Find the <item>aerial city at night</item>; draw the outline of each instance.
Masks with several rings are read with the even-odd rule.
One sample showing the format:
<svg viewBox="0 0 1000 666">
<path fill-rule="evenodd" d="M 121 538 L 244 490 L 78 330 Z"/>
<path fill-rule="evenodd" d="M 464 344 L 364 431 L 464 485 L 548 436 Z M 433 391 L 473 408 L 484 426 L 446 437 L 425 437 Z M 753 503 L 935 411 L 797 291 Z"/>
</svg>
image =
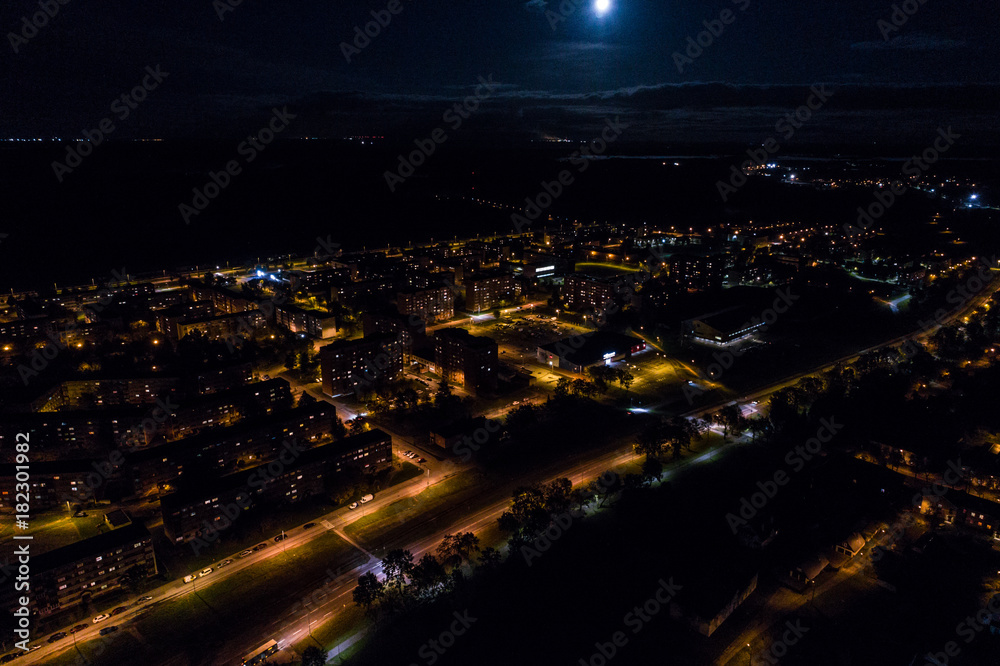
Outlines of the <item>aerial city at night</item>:
<svg viewBox="0 0 1000 666">
<path fill-rule="evenodd" d="M 0 664 L 148 666 L 744 666 L 996 666 L 1000 659 L 1000 10 L 996 2 L 846 0 L 836 3 L 759 3 L 752 0 L 521 0 L 463 3 L 399 0 L 159 3 L 11 0 L 0 11 L 6 43 L 0 87 L 0 475 Z"/>
</svg>

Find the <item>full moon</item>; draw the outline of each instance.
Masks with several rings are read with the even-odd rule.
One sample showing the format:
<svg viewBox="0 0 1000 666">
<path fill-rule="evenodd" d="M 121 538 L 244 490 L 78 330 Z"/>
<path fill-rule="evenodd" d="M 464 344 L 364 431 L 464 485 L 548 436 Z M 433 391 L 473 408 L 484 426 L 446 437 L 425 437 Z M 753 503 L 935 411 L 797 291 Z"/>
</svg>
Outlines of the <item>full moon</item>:
<svg viewBox="0 0 1000 666">
<path fill-rule="evenodd" d="M 604 15 L 610 10 L 611 6 L 611 0 L 596 0 L 594 6 L 595 10 L 598 15 Z"/>
</svg>

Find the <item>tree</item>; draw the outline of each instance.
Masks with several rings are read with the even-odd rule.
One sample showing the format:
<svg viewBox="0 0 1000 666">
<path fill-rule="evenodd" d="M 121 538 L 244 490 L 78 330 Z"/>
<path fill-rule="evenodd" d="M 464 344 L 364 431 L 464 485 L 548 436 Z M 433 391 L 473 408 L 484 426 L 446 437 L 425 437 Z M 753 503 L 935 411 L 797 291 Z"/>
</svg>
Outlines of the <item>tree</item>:
<svg viewBox="0 0 1000 666">
<path fill-rule="evenodd" d="M 316 398 L 307 392 L 303 391 L 299 398 L 298 407 L 302 407 L 314 404 L 318 403 L 317 402 Z"/>
<path fill-rule="evenodd" d="M 446 409 L 451 406 L 454 396 L 450 385 L 443 379 L 442 379 L 438 390 L 435 395 L 434 402 L 434 406 L 439 409 Z"/>
<path fill-rule="evenodd" d="M 366 429 L 366 424 L 364 418 L 360 416 L 358 416 L 347 422 L 347 428 L 348 434 L 352 436 L 363 433 Z"/>
<path fill-rule="evenodd" d="M 413 566 L 411 574 L 412 585 L 417 595 L 428 597 L 433 596 L 439 586 L 447 580 L 447 575 L 444 566 L 434 555 L 427 553 Z"/>
<path fill-rule="evenodd" d="M 617 380 L 619 384 L 624 390 L 628 391 L 630 387 L 633 383 L 635 378 L 629 370 L 625 368 L 617 368 Z"/>
<path fill-rule="evenodd" d="M 603 483 L 595 482 L 592 485 L 592 489 L 595 495 L 601 498 L 600 507 L 604 507 L 605 503 L 611 498 L 621 491 L 622 487 L 622 480 L 620 476 L 608 469 L 600 478 L 606 478 L 610 477 L 612 481 Z"/>
<path fill-rule="evenodd" d="M 662 474 L 663 466 L 656 458 L 647 456 L 642 465 L 641 469 L 643 478 L 645 479 L 647 483 L 652 483 L 653 480 L 659 480 Z"/>
<path fill-rule="evenodd" d="M 129 592 L 134 593 L 139 591 L 148 574 L 148 568 L 143 565 L 136 565 L 123 572 L 119 579 L 119 584 L 126 588 Z"/>
<path fill-rule="evenodd" d="M 301 665 L 304 666 L 324 666 L 327 661 L 325 652 L 316 646 L 308 646 L 303 651 Z"/>
<path fill-rule="evenodd" d="M 514 408 L 507 413 L 505 423 L 507 430 L 514 434 L 518 434 L 522 433 L 539 420 L 539 408 L 535 405 L 531 403 L 527 403 Z"/>
<path fill-rule="evenodd" d="M 385 585 L 374 573 L 367 573 L 359 576 L 357 586 L 353 592 L 353 599 L 356 604 L 364 609 L 367 614 L 374 615 L 377 611 L 379 602 L 384 598 L 386 590 Z"/>
<path fill-rule="evenodd" d="M 473 555 L 480 550 L 478 537 L 473 532 L 460 532 L 453 535 L 446 534 L 442 542 L 438 547 L 437 554 L 443 564 L 457 567 L 466 561 L 471 561 Z"/>
<path fill-rule="evenodd" d="M 758 436 L 766 433 L 770 427 L 768 421 L 765 417 L 759 416 L 752 417 L 747 420 L 747 425 L 751 433 L 753 442 L 756 443 Z"/>
<path fill-rule="evenodd" d="M 479 558 L 479 566 L 486 570 L 494 570 L 502 563 L 503 559 L 502 554 L 496 549 L 492 547 L 487 547 L 481 551 Z"/>
<path fill-rule="evenodd" d="M 554 398 L 564 398 L 569 397 L 572 383 L 571 379 L 564 377 L 560 377 L 558 380 L 554 390 Z"/>
<path fill-rule="evenodd" d="M 734 404 L 729 404 L 718 411 L 713 417 L 714 422 L 723 427 L 724 437 L 727 441 L 731 433 L 738 432 L 743 424 L 743 419 L 741 411 L 738 405 Z"/>
<path fill-rule="evenodd" d="M 395 549 L 388 552 L 382 562 L 383 572 L 385 576 L 385 585 L 386 589 L 393 589 L 400 591 L 405 587 L 407 579 L 411 576 L 414 566 L 413 555 L 409 550 L 401 549 Z"/>
<path fill-rule="evenodd" d="M 637 454 L 644 455 L 649 459 L 658 457 L 662 452 L 663 445 L 665 441 L 662 424 L 652 424 L 640 433 L 634 448 Z"/>
</svg>

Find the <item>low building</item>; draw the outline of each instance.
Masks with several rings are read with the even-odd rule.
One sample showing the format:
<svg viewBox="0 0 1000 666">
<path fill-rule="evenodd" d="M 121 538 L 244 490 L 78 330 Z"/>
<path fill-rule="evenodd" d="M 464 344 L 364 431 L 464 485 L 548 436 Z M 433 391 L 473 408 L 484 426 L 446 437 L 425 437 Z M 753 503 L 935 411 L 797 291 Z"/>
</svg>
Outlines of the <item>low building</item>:
<svg viewBox="0 0 1000 666">
<path fill-rule="evenodd" d="M 541 363 L 576 373 L 582 374 L 586 368 L 599 365 L 609 365 L 614 362 L 626 359 L 646 350 L 645 340 L 626 335 L 607 331 L 600 331 L 592 333 L 568 338 L 537 347 L 536 358 Z"/>
<path fill-rule="evenodd" d="M 244 332 L 251 332 L 266 325 L 266 318 L 262 312 L 257 310 L 230 313 L 207 317 L 186 319 L 175 324 L 178 339 L 196 332 L 212 340 L 221 340 L 230 339 Z"/>
<path fill-rule="evenodd" d="M 175 486 L 187 470 L 212 471 L 218 474 L 226 474 L 269 461 L 281 452 L 283 442 L 294 438 L 311 446 L 333 437 L 337 418 L 335 407 L 325 401 L 261 417 L 244 420 L 232 427 L 209 430 L 181 440 L 130 452 L 125 457 L 134 491 L 140 494 L 168 491 Z"/>
<path fill-rule="evenodd" d="M 266 502 L 271 505 L 294 503 L 323 493 L 329 486 L 331 477 L 351 468 L 369 472 L 392 462 L 392 438 L 383 431 L 376 429 L 299 452 L 294 445 L 289 445 L 278 461 L 258 466 L 220 478 L 208 488 L 201 486 L 184 489 L 161 498 L 161 509 L 165 534 L 175 544 L 193 540 L 226 524 L 252 505 Z"/>
<path fill-rule="evenodd" d="M 39 406 L 38 410 L 47 412 L 65 409 L 89 409 L 128 405 L 148 405 L 167 395 L 177 395 L 183 383 L 179 377 L 151 376 L 76 379 L 64 381 L 48 396 L 45 404 Z"/>
<path fill-rule="evenodd" d="M 63 510 L 94 500 L 103 500 L 109 492 L 116 491 L 126 495 L 130 493 L 117 483 L 111 483 L 108 479 L 117 479 L 125 456 L 116 450 L 109 458 L 64 460 L 32 462 L 28 491 L 32 511 L 42 511 L 58 508 Z M 13 465 L 2 465 L 0 469 L 0 513 L 14 513 L 17 495 L 16 491 L 17 483 Z"/>
<path fill-rule="evenodd" d="M 34 609 L 44 616 L 83 604 L 120 589 L 122 583 L 122 575 L 137 567 L 143 577 L 154 576 L 157 572 L 151 534 L 141 523 L 133 523 L 64 547 L 33 556 L 31 563 L 31 599 Z M 14 603 L 13 586 L 4 586 L 4 607 L 11 608 Z"/>
<path fill-rule="evenodd" d="M 334 337 L 337 333 L 336 320 L 334 315 L 324 310 L 303 308 L 292 304 L 281 304 L 275 306 L 275 320 L 278 325 L 293 333 L 300 333 L 318 339 L 326 339 Z"/>
<path fill-rule="evenodd" d="M 734 307 L 689 320 L 684 322 L 684 336 L 694 342 L 714 346 L 724 347 L 742 342 L 754 335 L 765 323 L 758 318 L 755 322 L 744 307 Z"/>
<path fill-rule="evenodd" d="M 713 574 L 683 576 L 684 587 L 670 603 L 670 616 L 695 631 L 709 638 L 755 590 L 758 584 L 758 572 L 749 567 L 733 564 Z"/>
</svg>

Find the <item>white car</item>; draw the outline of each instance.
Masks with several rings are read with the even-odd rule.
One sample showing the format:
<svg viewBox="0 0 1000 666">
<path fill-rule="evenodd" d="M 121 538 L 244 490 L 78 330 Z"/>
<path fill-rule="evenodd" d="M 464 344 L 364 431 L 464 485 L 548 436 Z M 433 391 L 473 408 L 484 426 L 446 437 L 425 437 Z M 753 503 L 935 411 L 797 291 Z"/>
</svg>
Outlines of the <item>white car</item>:
<svg viewBox="0 0 1000 666">
<path fill-rule="evenodd" d="M 93 618 L 92 622 L 95 624 L 104 621 L 110 617 L 108 614 L 101 614 Z"/>
<path fill-rule="evenodd" d="M 208 575 L 213 572 L 213 568 L 207 568 L 198 573 L 199 577 L 203 577 Z"/>
<path fill-rule="evenodd" d="M 189 575 L 186 575 L 183 579 L 183 583 L 187 583 L 191 582 L 197 578 L 197 576 L 193 574 Z"/>
<path fill-rule="evenodd" d="M 349 509 L 353 510 L 354 509 L 358 508 L 359 505 L 358 502 L 354 502 L 349 505 Z"/>
</svg>

